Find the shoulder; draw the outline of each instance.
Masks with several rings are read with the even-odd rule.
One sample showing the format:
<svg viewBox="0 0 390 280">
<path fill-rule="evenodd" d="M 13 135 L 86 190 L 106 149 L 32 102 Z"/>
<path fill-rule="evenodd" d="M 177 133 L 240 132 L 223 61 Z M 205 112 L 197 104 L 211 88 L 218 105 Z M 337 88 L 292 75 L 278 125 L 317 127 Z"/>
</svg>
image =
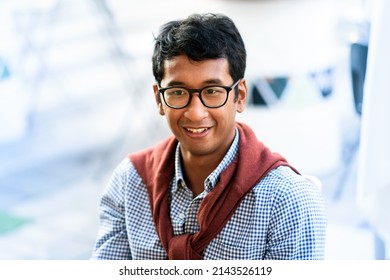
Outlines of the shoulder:
<svg viewBox="0 0 390 280">
<path fill-rule="evenodd" d="M 174 153 L 176 146 L 178 142 L 174 136 L 168 138 L 153 146 L 135 153 L 128 155 L 128 157 L 132 164 L 147 185 L 150 179 L 151 180 L 157 170 L 161 170 L 164 166 L 166 164 L 171 161 L 174 162 Z"/>
<path fill-rule="evenodd" d="M 155 160 L 159 160 L 161 156 L 163 156 L 167 151 L 172 149 L 172 147 L 175 147 L 177 143 L 177 140 L 172 136 L 161 141 L 155 145 L 130 154 L 128 156 L 133 165 L 137 166 L 139 164 L 149 164 L 153 165 Z"/>
<path fill-rule="evenodd" d="M 132 163 L 128 157 L 125 158 L 118 164 L 114 170 L 113 174 L 114 178 L 115 176 L 118 177 L 118 176 L 122 178 L 127 177 L 135 172 L 136 172 Z"/>
<path fill-rule="evenodd" d="M 114 190 L 117 192 L 123 192 L 124 190 L 129 184 L 134 185 L 135 182 L 139 182 L 140 181 L 140 177 L 129 158 L 127 157 L 126 157 L 116 166 L 111 176 L 109 186 L 106 190 L 106 191 L 110 191 Z"/>
<path fill-rule="evenodd" d="M 308 180 L 307 177 L 296 173 L 294 170 L 287 166 L 279 166 L 268 173 L 264 178 L 264 183 L 268 183 L 266 184 L 272 183 L 276 189 L 284 192 L 289 190 L 294 191 L 302 191 L 307 189 L 316 192 L 320 191 L 319 187 L 314 184 L 312 180 Z"/>
<path fill-rule="evenodd" d="M 274 204 L 274 207 L 283 207 L 314 208 L 320 211 L 324 211 L 324 202 L 320 188 L 314 184 L 304 176 L 297 174 L 290 168 L 286 166 L 277 167 L 266 175 L 255 188 L 258 192 L 266 193 L 269 198 L 273 200 Z"/>
</svg>

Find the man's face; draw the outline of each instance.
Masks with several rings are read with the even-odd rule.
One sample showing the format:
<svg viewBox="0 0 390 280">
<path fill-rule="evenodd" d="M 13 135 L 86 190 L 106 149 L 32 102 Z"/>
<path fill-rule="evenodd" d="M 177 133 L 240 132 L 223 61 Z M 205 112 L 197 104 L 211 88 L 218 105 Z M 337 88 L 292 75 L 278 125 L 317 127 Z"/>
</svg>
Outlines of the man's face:
<svg viewBox="0 0 390 280">
<path fill-rule="evenodd" d="M 227 102 L 224 106 L 217 108 L 207 108 L 201 102 L 198 95 L 194 94 L 190 103 L 187 107 L 180 109 L 173 109 L 168 107 L 159 95 L 157 85 L 154 86 L 156 101 L 159 107 L 160 114 L 165 116 L 172 132 L 181 144 L 181 150 L 183 157 L 200 156 L 214 156 L 222 158 L 226 152 L 233 140 L 235 132 L 235 114 L 244 110 L 247 89 L 245 80 L 243 80 L 237 86 L 239 93 L 237 101 L 234 103 L 235 90 L 233 89 L 229 94 Z M 189 88 L 202 88 L 206 86 L 214 85 L 231 86 L 234 82 L 228 71 L 228 60 L 223 58 L 206 60 L 198 62 L 189 60 L 187 56 L 181 55 L 164 62 L 164 76 L 161 82 L 161 87 L 177 86 L 181 86 Z"/>
</svg>

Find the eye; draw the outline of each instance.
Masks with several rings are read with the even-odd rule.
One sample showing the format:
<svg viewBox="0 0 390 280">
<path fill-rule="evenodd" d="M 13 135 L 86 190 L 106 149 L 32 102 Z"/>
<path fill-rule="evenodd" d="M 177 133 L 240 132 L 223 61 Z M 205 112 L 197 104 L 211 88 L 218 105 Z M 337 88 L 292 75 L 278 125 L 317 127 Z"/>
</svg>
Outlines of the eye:
<svg viewBox="0 0 390 280">
<path fill-rule="evenodd" d="M 220 94 L 224 92 L 224 89 L 220 87 L 208 87 L 203 90 L 203 93 L 206 95 L 216 95 Z"/>
<path fill-rule="evenodd" d="M 187 94 L 187 91 L 185 89 L 179 88 L 173 88 L 168 90 L 167 89 L 166 94 L 169 96 L 173 97 L 177 97 L 182 96 Z"/>
</svg>

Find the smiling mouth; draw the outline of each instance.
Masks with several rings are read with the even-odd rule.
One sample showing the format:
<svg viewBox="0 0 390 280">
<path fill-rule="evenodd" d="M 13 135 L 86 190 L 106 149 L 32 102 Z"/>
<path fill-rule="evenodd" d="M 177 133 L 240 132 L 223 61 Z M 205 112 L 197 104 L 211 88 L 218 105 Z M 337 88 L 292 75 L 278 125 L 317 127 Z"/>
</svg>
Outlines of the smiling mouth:
<svg viewBox="0 0 390 280">
<path fill-rule="evenodd" d="M 195 134 L 200 134 L 206 131 L 207 130 L 209 129 L 207 128 L 185 128 L 187 131 Z"/>
</svg>

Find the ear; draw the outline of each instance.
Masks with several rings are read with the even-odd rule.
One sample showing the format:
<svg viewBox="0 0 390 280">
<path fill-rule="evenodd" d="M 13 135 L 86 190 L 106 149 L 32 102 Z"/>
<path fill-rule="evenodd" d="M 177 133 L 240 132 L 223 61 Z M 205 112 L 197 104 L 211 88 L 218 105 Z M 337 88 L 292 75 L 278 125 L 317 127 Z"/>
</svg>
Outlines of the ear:
<svg viewBox="0 0 390 280">
<path fill-rule="evenodd" d="M 242 113 L 244 111 L 247 97 L 247 84 L 245 79 L 243 78 L 239 83 L 237 87 L 239 92 L 238 91 L 237 104 L 237 111 L 238 113 Z"/>
<path fill-rule="evenodd" d="M 159 110 L 159 114 L 163 116 L 164 114 L 165 116 L 165 114 L 161 98 L 160 93 L 159 93 L 157 84 L 154 84 L 153 87 L 154 94 L 155 96 L 155 100 Z"/>
</svg>

